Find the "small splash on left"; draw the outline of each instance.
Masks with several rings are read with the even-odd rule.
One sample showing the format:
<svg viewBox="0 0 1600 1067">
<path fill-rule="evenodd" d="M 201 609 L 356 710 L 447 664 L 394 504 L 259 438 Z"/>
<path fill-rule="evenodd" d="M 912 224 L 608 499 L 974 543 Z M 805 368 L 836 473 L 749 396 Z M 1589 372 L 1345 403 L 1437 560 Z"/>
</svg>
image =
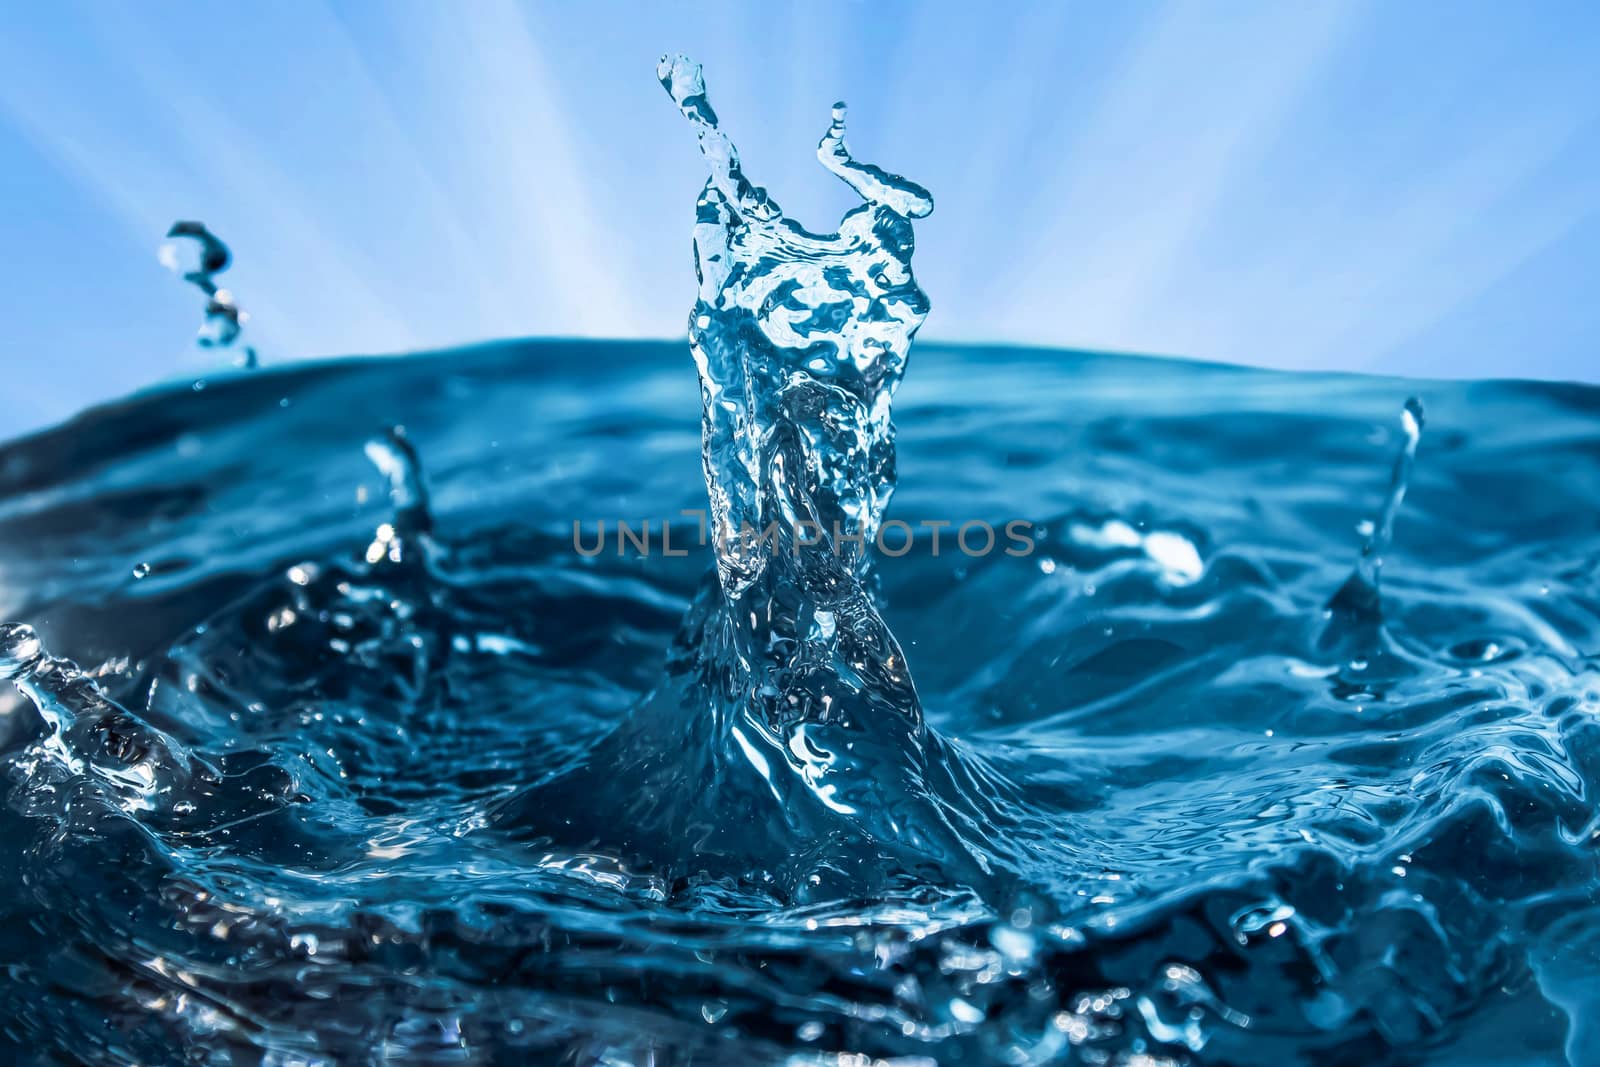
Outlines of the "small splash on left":
<svg viewBox="0 0 1600 1067">
<path fill-rule="evenodd" d="M 45 729 L 11 766 L 32 787 L 23 798 L 24 810 L 54 806 L 63 798 L 80 797 L 92 808 L 106 806 L 158 826 L 180 823 L 197 809 L 191 798 L 198 794 L 216 795 L 226 772 L 189 751 L 175 737 L 120 705 L 73 661 L 51 656 L 31 626 L 18 623 L 0 624 L 0 680 L 11 682 L 37 709 Z"/>
<path fill-rule="evenodd" d="M 299 561 L 261 581 L 164 653 L 170 671 L 156 670 L 157 689 L 174 688 L 174 694 L 232 691 L 228 678 L 241 673 L 264 680 L 261 686 L 236 702 L 265 714 L 268 708 L 292 708 L 309 695 L 368 693 L 389 704 L 411 706 L 422 700 L 448 653 L 448 613 L 438 602 L 447 593 L 440 567 L 446 554 L 436 540 L 422 460 L 403 426 L 394 425 L 366 440 L 362 451 L 387 484 L 388 509 L 359 550 L 354 545 Z"/>
<path fill-rule="evenodd" d="M 201 221 L 180 220 L 173 223 L 167 234 L 168 240 L 159 247 L 158 256 L 162 264 L 199 289 L 206 297 L 204 316 L 197 340 L 205 348 L 236 349 L 235 365 L 247 369 L 258 368 L 259 360 L 254 346 L 237 344 L 244 325 L 248 322 L 249 314 L 240 307 L 233 293 L 217 284 L 216 277 L 230 266 L 232 257 L 228 246 Z M 187 242 L 190 251 L 186 253 L 179 241 Z"/>
<path fill-rule="evenodd" d="M 194 751 L 180 739 L 185 724 L 204 720 L 195 707 L 173 705 L 166 692 L 174 688 L 190 696 L 223 687 L 218 661 L 234 666 L 253 655 L 315 665 L 308 677 L 284 678 L 285 689 L 316 689 L 333 677 L 355 678 L 363 668 L 384 681 L 397 699 L 416 698 L 442 656 L 432 601 L 439 558 L 421 462 L 403 427 L 395 425 L 368 440 L 364 452 L 389 484 L 390 515 L 377 525 L 365 552 L 296 564 L 174 643 L 155 666 L 144 706 L 125 705 L 72 660 L 53 656 L 33 627 L 21 622 L 0 622 L 0 682 L 12 684 L 39 715 L 34 741 L 8 763 L 11 779 L 25 783 L 23 809 L 48 815 L 67 794 L 99 798 L 89 807 L 123 812 L 150 827 L 194 834 L 207 819 L 247 810 L 259 813 L 293 799 L 299 791 L 282 785 L 295 776 L 280 773 L 264 792 L 258 779 L 275 772 L 255 768 L 243 778 L 229 765 L 241 756 Z M 173 677 L 161 664 L 187 669 Z M 233 654 L 218 653 L 218 638 Z"/>
</svg>

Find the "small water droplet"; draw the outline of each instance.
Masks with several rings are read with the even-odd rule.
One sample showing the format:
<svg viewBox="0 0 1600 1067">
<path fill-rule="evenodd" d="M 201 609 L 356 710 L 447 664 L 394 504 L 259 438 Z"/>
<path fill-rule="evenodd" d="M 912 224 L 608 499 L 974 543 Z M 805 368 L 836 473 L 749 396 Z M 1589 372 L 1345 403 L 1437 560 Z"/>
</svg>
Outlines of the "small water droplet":
<svg viewBox="0 0 1600 1067">
<path fill-rule="evenodd" d="M 32 627 L 18 623 L 0 624 L 0 678 L 8 679 L 23 674 L 39 661 L 43 654 L 43 646 Z"/>
</svg>

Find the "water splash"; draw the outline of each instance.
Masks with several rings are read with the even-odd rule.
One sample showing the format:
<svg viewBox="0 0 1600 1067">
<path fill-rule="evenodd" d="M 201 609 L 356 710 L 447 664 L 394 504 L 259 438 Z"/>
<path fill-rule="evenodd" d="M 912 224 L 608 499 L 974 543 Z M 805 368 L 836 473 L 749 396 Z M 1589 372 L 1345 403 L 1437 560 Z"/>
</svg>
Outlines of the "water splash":
<svg viewBox="0 0 1600 1067">
<path fill-rule="evenodd" d="M 865 202 L 845 215 L 835 234 L 813 235 L 782 215 L 773 199 L 745 178 L 734 145 L 717 125 L 699 66 L 680 56 L 662 59 L 657 76 L 693 126 L 711 174 L 696 204 L 694 247 L 701 292 L 689 319 L 689 336 L 703 394 L 702 460 L 713 519 L 723 608 L 713 614 L 737 652 L 742 691 L 725 694 L 744 706 L 759 733 L 786 724 L 900 715 L 917 729 L 921 717 L 904 657 L 860 581 L 895 482 L 892 398 L 905 371 L 910 345 L 930 306 L 911 273 L 911 219 L 931 212 L 931 198 L 915 184 L 854 161 L 843 141 L 843 104 L 838 104 L 817 152 L 824 165 L 858 192 Z M 820 761 L 801 754 L 802 775 L 815 782 L 828 775 Z M 814 790 L 831 807 L 840 808 L 829 787 Z M 805 752 L 806 744 L 783 744 L 784 752 Z M 861 700 L 890 707 L 856 707 Z"/>
<path fill-rule="evenodd" d="M 398 564 L 405 560 L 407 543 L 417 544 L 426 558 L 431 559 L 437 551 L 433 536 L 433 519 L 420 459 L 403 426 L 396 425 L 366 443 L 363 451 L 389 482 L 389 498 L 394 511 L 393 522 L 381 524 L 365 556 L 369 565 L 385 561 Z"/>
<path fill-rule="evenodd" d="M 1336 642 L 1342 635 L 1372 630 L 1381 625 L 1383 615 L 1380 583 L 1383 558 L 1393 540 L 1396 519 L 1406 494 L 1424 424 L 1424 410 L 1419 398 L 1412 396 L 1405 401 L 1400 418 L 1402 439 L 1394 459 L 1386 497 L 1377 519 L 1367 522 L 1360 555 L 1350 576 L 1329 600 L 1325 610 L 1330 614 L 1323 643 Z"/>
<path fill-rule="evenodd" d="M 915 183 L 854 160 L 843 140 L 844 104 L 836 104 L 817 153 L 823 165 L 853 188 L 865 202 L 844 216 L 835 234 L 815 235 L 783 216 L 775 201 L 746 178 L 732 142 L 716 123 L 699 66 L 679 56 L 663 58 L 657 70 L 663 85 L 691 123 L 711 174 L 697 202 L 694 247 L 700 293 L 688 323 L 691 347 L 700 376 L 703 402 L 703 459 L 724 592 L 736 599 L 763 573 L 772 555 L 751 539 L 775 522 L 791 531 L 806 523 L 826 555 L 850 555 L 859 567 L 866 557 L 859 547 L 875 537 L 896 481 L 890 402 L 903 376 L 912 340 L 930 308 L 912 274 L 912 220 L 931 213 L 932 197 Z"/>
<path fill-rule="evenodd" d="M 161 246 L 159 254 L 162 263 L 202 291 L 207 298 L 202 325 L 198 335 L 198 343 L 204 347 L 233 348 L 249 315 L 239 307 L 230 289 L 218 287 L 214 277 L 227 269 L 231 262 L 231 254 L 227 246 L 201 222 L 181 220 L 172 224 L 167 235 L 169 242 Z M 184 269 L 178 247 L 171 239 L 185 239 L 194 242 L 197 258 L 193 266 Z M 249 369 L 257 368 L 259 362 L 255 348 L 246 344 L 241 348 L 238 360 L 240 366 Z"/>
<path fill-rule="evenodd" d="M 403 427 L 397 425 L 366 443 L 366 455 L 390 483 L 391 518 L 379 524 L 361 563 L 305 561 L 288 568 L 283 578 L 195 628 L 189 640 L 176 642 L 167 656 L 180 665 L 183 689 L 218 689 L 217 655 L 192 654 L 189 644 L 210 651 L 219 638 L 230 643 L 236 658 L 259 654 L 295 659 L 311 643 L 335 654 L 329 673 L 345 675 L 344 685 L 364 668 L 383 679 L 377 688 L 415 700 L 428 689 L 448 646 L 449 628 L 439 625 L 433 567 L 439 561 L 421 462 Z M 10 680 L 37 711 L 46 728 L 34 749 L 54 760 L 56 775 L 32 777 L 34 786 L 72 780 L 91 784 L 109 794 L 123 811 L 162 814 L 186 796 L 185 811 L 196 809 L 193 793 L 199 788 L 213 811 L 231 810 L 219 801 L 220 771 L 196 758 L 170 734 L 116 703 L 75 662 L 50 656 L 31 627 L 18 623 L 0 624 L 0 681 Z"/>
<path fill-rule="evenodd" d="M 0 1060 L 358 1062 L 383 1055 L 427 1062 L 1350 1062 L 1581 1058 L 1600 968 L 1594 901 L 1600 616 L 1592 531 L 1599 397 L 1582 387 L 1438 383 L 1468 420 L 1438 455 L 1437 485 L 1473 488 L 1417 499 L 1416 557 L 1447 561 L 1378 611 L 1378 579 L 1421 430 L 1419 407 L 1354 577 L 1355 637 L 1378 640 L 1391 663 L 1309 657 L 1307 632 L 1346 551 L 1318 526 L 1325 498 L 1305 486 L 1359 483 L 1365 461 L 1336 453 L 1283 464 L 1284 442 L 1350 437 L 1393 385 L 1070 353 L 924 349 L 916 443 L 942 469 L 908 504 L 942 513 L 1045 515 L 1036 558 L 906 559 L 878 570 L 854 538 L 881 526 L 896 480 L 891 401 L 926 302 L 910 277 L 910 220 L 930 207 L 925 192 L 850 156 L 837 108 L 818 155 L 866 198 L 833 235 L 806 234 L 744 176 L 690 63 L 662 68 L 713 165 L 694 234 L 702 289 L 690 322 L 704 408 L 702 462 L 721 534 L 712 560 L 582 558 L 562 534 L 576 509 L 611 500 L 657 516 L 682 506 L 683 441 L 661 434 L 694 398 L 667 345 L 516 343 L 388 362 L 227 377 L 205 396 L 154 391 L 0 450 L 0 587 L 48 631 L 0 627 L 0 673 L 26 695 L 0 694 L 0 859 L 6 981 L 0 984 Z M 435 524 L 418 448 L 395 422 L 428 428 L 436 498 L 459 506 Z M 363 448 L 389 490 L 384 515 L 349 509 L 367 503 Z"/>
<path fill-rule="evenodd" d="M 770 863 L 772 836 L 778 833 L 800 863 L 769 875 L 784 896 L 840 891 L 839 872 L 861 886 L 917 865 L 944 866 L 970 885 L 993 876 L 989 854 L 965 841 L 956 823 L 993 819 L 970 783 L 989 772 L 967 763 L 927 728 L 904 652 L 878 611 L 867 582 L 868 553 L 896 484 L 892 399 L 929 303 L 911 273 L 912 219 L 931 212 L 931 197 L 916 184 L 854 159 L 844 142 L 844 105 L 836 104 L 817 153 L 824 166 L 862 195 L 833 234 L 812 234 L 782 215 L 775 201 L 745 176 L 734 144 L 719 126 L 699 67 L 682 56 L 663 58 L 657 75 L 694 130 L 711 173 L 697 201 L 694 247 L 700 290 L 688 328 L 702 396 L 702 461 L 711 511 L 718 572 L 691 605 L 674 650 L 669 680 L 576 771 L 509 805 L 500 816 L 536 838 L 614 851 L 668 871 L 723 862 L 732 871 Z M 594 774 L 637 776 L 651 809 L 550 822 L 561 796 L 594 794 L 587 780 Z M 716 821 L 713 811 L 740 802 L 761 813 L 754 828 L 727 825 L 698 838 L 689 827 Z M 703 792 L 685 796 L 668 778 L 704 782 Z M 662 756 L 687 749 L 685 763 Z"/>
<path fill-rule="evenodd" d="M 51 657 L 30 626 L 9 622 L 0 626 L 0 680 L 8 680 L 29 700 L 45 724 L 44 735 L 31 746 L 35 759 L 24 758 L 31 788 L 49 791 L 72 779 L 90 783 L 124 812 L 158 813 L 163 806 L 170 812 L 173 798 L 199 778 L 215 778 L 215 774 L 171 737 L 115 703 L 73 661 Z M 40 757 L 55 770 L 41 770 Z"/>
</svg>

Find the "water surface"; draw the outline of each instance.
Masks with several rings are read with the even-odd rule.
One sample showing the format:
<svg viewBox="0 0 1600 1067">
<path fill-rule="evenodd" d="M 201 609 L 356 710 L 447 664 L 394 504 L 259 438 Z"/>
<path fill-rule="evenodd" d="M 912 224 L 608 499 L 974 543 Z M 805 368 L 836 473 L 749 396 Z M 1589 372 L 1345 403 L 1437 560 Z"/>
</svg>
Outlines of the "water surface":
<svg viewBox="0 0 1600 1067">
<path fill-rule="evenodd" d="M 141 394 L 0 450 L 0 616 L 33 625 L 43 650 L 6 649 L 33 696 L 0 702 L 3 754 L 0 1039 L 20 1062 L 841 1062 L 838 1052 L 944 1063 L 1594 1062 L 1600 967 L 1595 784 L 1600 778 L 1600 394 L 1592 387 L 1294 375 L 1081 353 L 919 346 L 897 400 L 899 488 L 886 512 L 918 529 L 914 551 L 873 563 L 865 590 L 906 661 L 923 733 L 862 728 L 866 749 L 807 756 L 852 794 L 903 805 L 783 815 L 807 783 L 765 792 L 732 734 L 659 733 L 659 758 L 597 767 L 595 754 L 660 707 L 717 561 L 680 510 L 705 508 L 696 386 L 683 344 L 527 342 L 236 374 Z M 1381 573 L 1381 617 L 1328 611 L 1382 508 L 1410 393 L 1425 401 L 1428 422 Z M 1028 555 L 933 553 L 927 520 L 1029 521 L 1038 540 Z M 676 556 L 577 552 L 571 525 L 673 519 Z"/>
</svg>

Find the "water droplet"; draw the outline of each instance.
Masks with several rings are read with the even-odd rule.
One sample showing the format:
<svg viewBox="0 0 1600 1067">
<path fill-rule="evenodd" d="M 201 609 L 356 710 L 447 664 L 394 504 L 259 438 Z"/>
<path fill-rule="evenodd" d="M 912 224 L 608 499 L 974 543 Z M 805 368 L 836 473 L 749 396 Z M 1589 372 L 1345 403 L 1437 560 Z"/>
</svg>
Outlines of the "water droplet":
<svg viewBox="0 0 1600 1067">
<path fill-rule="evenodd" d="M 43 646 L 32 628 L 26 624 L 8 623 L 0 626 L 0 678 L 7 679 L 23 674 L 35 665 L 43 655 Z"/>
<path fill-rule="evenodd" d="M 203 322 L 198 334 L 198 343 L 206 347 L 228 348 L 234 345 L 249 315 L 241 309 L 231 291 L 217 286 L 214 276 L 228 269 L 232 256 L 226 245 L 201 222 L 181 220 L 172 224 L 167 238 L 183 238 L 191 242 L 192 256 L 186 263 L 176 241 L 169 240 L 158 249 L 158 257 L 162 264 L 199 289 L 206 297 Z M 259 363 L 253 347 L 243 346 L 233 362 L 239 367 L 254 368 Z"/>
</svg>

